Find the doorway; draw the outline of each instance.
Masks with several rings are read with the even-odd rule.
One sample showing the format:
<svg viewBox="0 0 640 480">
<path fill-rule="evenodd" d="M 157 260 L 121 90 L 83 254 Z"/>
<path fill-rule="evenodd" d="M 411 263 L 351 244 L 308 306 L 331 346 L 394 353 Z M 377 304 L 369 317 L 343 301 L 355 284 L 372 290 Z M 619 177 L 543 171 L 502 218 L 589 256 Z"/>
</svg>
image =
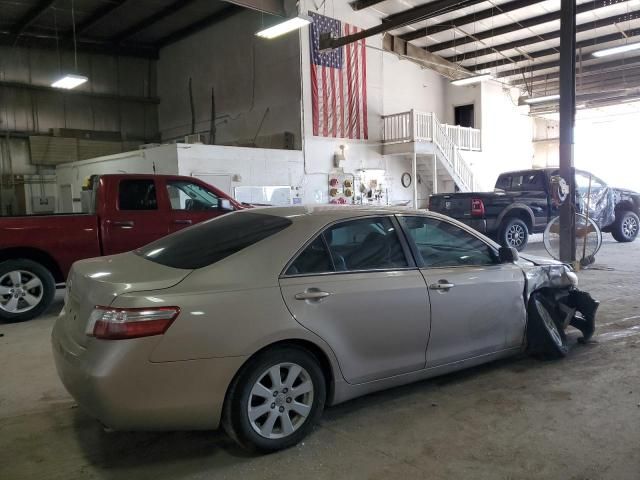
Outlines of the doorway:
<svg viewBox="0 0 640 480">
<path fill-rule="evenodd" d="M 466 127 L 475 128 L 474 113 L 474 107 L 473 103 L 468 105 L 463 105 L 454 107 L 454 115 L 455 125 Z"/>
</svg>

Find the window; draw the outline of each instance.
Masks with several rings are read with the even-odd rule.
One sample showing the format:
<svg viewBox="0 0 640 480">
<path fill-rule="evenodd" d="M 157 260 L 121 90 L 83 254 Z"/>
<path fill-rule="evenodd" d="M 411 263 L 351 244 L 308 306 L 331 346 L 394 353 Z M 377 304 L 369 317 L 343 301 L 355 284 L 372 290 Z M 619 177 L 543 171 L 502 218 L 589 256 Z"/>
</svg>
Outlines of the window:
<svg viewBox="0 0 640 480">
<path fill-rule="evenodd" d="M 288 218 L 250 212 L 228 214 L 202 223 L 151 243 L 135 251 L 136 254 L 156 263 L 175 268 L 186 269 L 197 269 L 213 264 L 287 228 L 292 222 Z"/>
<path fill-rule="evenodd" d="M 442 267 L 488 265 L 498 263 L 498 258 L 491 247 L 473 235 L 448 222 L 436 219 L 421 217 L 403 217 L 399 219 L 415 244 L 425 267 Z"/>
<path fill-rule="evenodd" d="M 322 235 L 320 235 L 304 249 L 286 271 L 286 275 L 291 275 L 312 274 L 330 272 L 334 271 L 330 255 L 323 240 Z"/>
<path fill-rule="evenodd" d="M 500 175 L 496 183 L 495 188 L 498 189 L 505 190 L 509 190 L 511 187 L 512 178 L 511 175 Z"/>
<path fill-rule="evenodd" d="M 178 180 L 173 181 L 167 181 L 166 186 L 171 205 L 172 210 L 203 211 L 219 208 L 219 198 L 212 192 L 193 182 Z"/>
<path fill-rule="evenodd" d="M 596 177 L 580 172 L 576 172 L 575 177 L 575 184 L 577 193 L 584 197 L 586 197 L 589 191 L 590 180 L 591 178 L 591 186 L 590 186 L 592 194 L 600 192 L 604 187 L 603 183 Z"/>
<path fill-rule="evenodd" d="M 512 176 L 511 187 L 512 190 L 545 191 L 544 180 L 544 176 L 542 172 L 525 172 L 525 173 Z"/>
<path fill-rule="evenodd" d="M 378 217 L 376 218 L 367 218 L 343 222 L 331 227 L 324 232 L 325 239 L 329 247 L 336 271 L 345 271 L 401 268 L 409 266 L 393 223 L 389 217 Z"/>
<path fill-rule="evenodd" d="M 133 179 L 131 180 L 122 180 L 119 184 L 119 189 L 118 206 L 119 210 L 157 210 L 157 202 L 155 182 L 153 179 Z"/>
</svg>

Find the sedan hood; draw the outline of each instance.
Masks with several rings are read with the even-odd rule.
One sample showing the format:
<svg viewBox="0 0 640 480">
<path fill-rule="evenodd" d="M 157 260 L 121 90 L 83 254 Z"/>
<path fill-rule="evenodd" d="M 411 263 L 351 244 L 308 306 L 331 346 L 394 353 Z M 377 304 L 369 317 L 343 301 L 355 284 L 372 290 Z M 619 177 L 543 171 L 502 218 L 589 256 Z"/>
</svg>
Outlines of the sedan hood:
<svg viewBox="0 0 640 480">
<path fill-rule="evenodd" d="M 151 262 L 133 253 L 127 253 L 116 255 L 91 259 L 76 262 L 71 269 L 67 283 L 67 294 L 65 302 L 65 313 L 64 317 L 65 327 L 72 338 L 80 345 L 85 345 L 88 338 L 85 331 L 92 310 L 98 305 L 109 306 L 117 296 L 125 293 L 164 289 L 172 287 L 180 282 L 190 274 L 192 270 L 176 269 Z"/>
</svg>

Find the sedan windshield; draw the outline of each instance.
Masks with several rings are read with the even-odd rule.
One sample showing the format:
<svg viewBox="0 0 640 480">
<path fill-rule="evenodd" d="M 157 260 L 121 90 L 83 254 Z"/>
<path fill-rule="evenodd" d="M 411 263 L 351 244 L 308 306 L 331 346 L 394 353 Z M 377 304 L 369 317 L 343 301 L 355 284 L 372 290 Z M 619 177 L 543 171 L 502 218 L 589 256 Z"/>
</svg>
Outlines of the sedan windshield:
<svg viewBox="0 0 640 480">
<path fill-rule="evenodd" d="M 265 214 L 243 212 L 229 214 L 181 231 L 156 241 L 137 250 L 134 253 L 148 260 L 170 267 L 184 269 L 198 269 L 215 263 L 256 243 L 288 227 L 293 222 L 286 218 Z"/>
</svg>

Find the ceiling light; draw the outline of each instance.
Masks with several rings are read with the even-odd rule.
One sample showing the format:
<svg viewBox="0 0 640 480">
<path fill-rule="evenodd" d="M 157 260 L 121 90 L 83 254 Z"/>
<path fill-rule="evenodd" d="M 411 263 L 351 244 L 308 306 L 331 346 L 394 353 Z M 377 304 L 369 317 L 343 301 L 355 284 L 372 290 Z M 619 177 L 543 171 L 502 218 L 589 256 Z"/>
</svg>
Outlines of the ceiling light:
<svg viewBox="0 0 640 480">
<path fill-rule="evenodd" d="M 493 75 L 486 73 L 488 74 L 481 74 L 469 77 L 453 80 L 450 82 L 452 85 L 461 86 L 478 83 L 482 82 L 482 81 L 491 79 Z"/>
<path fill-rule="evenodd" d="M 560 94 L 553 94 L 555 95 L 550 95 L 537 97 L 527 98 L 524 99 L 524 102 L 528 104 L 535 104 L 547 102 L 557 100 L 560 98 Z"/>
<path fill-rule="evenodd" d="M 640 49 L 640 42 L 635 43 L 627 44 L 621 46 L 613 47 L 593 52 L 593 57 L 603 57 L 617 54 Z"/>
<path fill-rule="evenodd" d="M 302 16 L 298 16 L 286 20 L 273 26 L 257 32 L 256 35 L 263 38 L 272 39 L 303 27 L 311 23 L 311 20 Z"/>
<path fill-rule="evenodd" d="M 68 74 L 53 82 L 51 86 L 55 88 L 68 89 L 72 89 L 88 81 L 88 77 L 80 75 Z"/>
</svg>

